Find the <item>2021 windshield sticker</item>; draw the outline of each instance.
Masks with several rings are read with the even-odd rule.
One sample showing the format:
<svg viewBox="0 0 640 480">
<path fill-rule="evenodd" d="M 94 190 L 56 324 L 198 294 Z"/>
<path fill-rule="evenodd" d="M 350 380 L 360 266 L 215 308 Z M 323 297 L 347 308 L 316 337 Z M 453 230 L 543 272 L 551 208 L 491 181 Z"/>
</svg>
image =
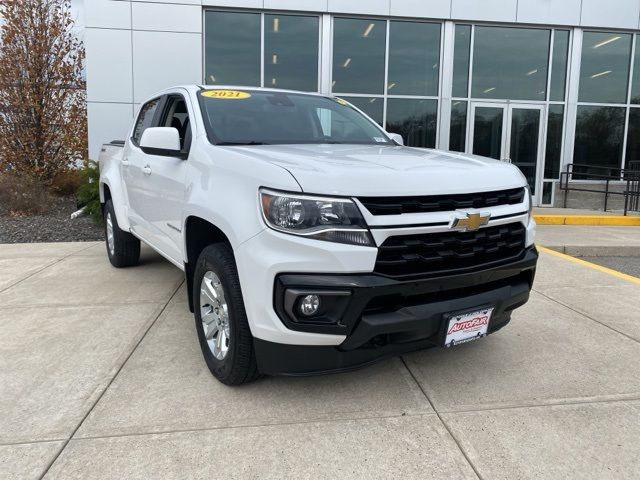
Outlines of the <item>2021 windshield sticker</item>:
<svg viewBox="0 0 640 480">
<path fill-rule="evenodd" d="M 251 94 L 247 92 L 232 90 L 210 90 L 200 93 L 204 97 L 218 99 L 243 99 L 250 98 Z"/>
</svg>

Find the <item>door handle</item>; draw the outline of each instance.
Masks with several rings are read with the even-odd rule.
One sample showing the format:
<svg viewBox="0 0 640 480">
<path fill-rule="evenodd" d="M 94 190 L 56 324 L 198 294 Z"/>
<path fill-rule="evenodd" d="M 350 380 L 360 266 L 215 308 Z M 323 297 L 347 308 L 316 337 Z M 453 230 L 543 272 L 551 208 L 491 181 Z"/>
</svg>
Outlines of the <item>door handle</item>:
<svg viewBox="0 0 640 480">
<path fill-rule="evenodd" d="M 127 159 L 122 159 L 121 162 L 122 165 L 126 167 L 130 166 L 129 165 L 129 160 Z"/>
<path fill-rule="evenodd" d="M 148 176 L 151 175 L 152 171 L 151 167 L 149 165 L 145 165 L 143 168 L 143 170 L 144 174 Z"/>
</svg>

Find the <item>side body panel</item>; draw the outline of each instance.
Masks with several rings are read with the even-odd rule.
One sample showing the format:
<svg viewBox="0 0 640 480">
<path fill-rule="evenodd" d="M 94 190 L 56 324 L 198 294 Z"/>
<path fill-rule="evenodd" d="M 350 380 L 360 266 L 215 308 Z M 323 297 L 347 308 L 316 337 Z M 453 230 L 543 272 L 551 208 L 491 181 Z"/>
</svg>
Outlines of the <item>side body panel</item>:
<svg viewBox="0 0 640 480">
<path fill-rule="evenodd" d="M 100 184 L 99 189 L 101 202 L 104 203 L 105 199 L 105 185 L 109 189 L 115 211 L 118 224 L 123 230 L 129 230 L 130 225 L 126 207 L 128 204 L 123 186 L 121 172 L 121 164 L 123 157 L 124 147 L 120 145 L 107 144 L 102 147 L 99 158 L 100 176 Z"/>
</svg>

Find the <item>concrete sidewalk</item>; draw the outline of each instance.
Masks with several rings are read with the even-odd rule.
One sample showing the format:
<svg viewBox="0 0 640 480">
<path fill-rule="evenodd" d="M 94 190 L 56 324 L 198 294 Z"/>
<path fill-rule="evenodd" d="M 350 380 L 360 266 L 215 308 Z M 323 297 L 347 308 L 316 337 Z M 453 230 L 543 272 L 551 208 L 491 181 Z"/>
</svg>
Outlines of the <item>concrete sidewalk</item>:
<svg viewBox="0 0 640 480">
<path fill-rule="evenodd" d="M 531 302 L 516 312 L 510 326 L 485 339 L 450 349 L 431 349 L 346 374 L 306 378 L 265 378 L 241 388 L 227 388 L 210 376 L 199 351 L 193 319 L 187 308 L 182 273 L 147 249 L 141 266 L 123 270 L 111 269 L 101 244 L 0 245 L 0 477 L 9 479 L 288 478 L 445 478 L 449 479 L 640 478 L 640 321 L 640 286 L 543 252 Z"/>
<path fill-rule="evenodd" d="M 640 256 L 640 227 L 581 226 L 561 225 L 537 225 L 536 243 L 569 255 L 594 257 L 601 256 Z"/>
</svg>

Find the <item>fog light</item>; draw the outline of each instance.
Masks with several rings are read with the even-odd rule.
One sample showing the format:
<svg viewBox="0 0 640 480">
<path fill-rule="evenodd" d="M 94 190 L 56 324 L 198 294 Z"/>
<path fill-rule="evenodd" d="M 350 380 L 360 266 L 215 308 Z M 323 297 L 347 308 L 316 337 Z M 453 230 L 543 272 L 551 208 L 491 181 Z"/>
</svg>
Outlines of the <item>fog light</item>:
<svg viewBox="0 0 640 480">
<path fill-rule="evenodd" d="M 320 299 L 318 295 L 312 295 L 307 295 L 302 298 L 299 304 L 299 310 L 302 315 L 306 316 L 310 316 L 316 314 L 320 306 Z"/>
</svg>

